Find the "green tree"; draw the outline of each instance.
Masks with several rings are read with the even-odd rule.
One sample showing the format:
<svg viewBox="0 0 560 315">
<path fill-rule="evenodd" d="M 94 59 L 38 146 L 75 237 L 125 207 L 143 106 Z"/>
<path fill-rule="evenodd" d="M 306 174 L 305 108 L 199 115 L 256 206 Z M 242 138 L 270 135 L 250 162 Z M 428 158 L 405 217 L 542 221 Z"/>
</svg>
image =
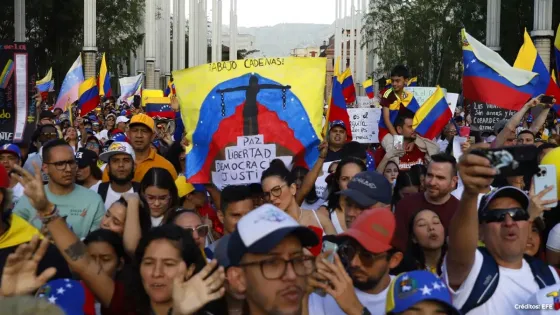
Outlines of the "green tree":
<svg viewBox="0 0 560 315">
<path fill-rule="evenodd" d="M 59 88 L 67 71 L 83 48 L 83 22 L 84 0 L 26 0 L 26 37 L 32 51 L 30 63 L 40 78 L 51 67 L 53 67 L 53 75 Z M 129 58 L 130 51 L 135 49 L 142 41 L 143 35 L 138 33 L 138 27 L 143 20 L 144 6 L 144 0 L 97 0 L 97 44 L 100 59 L 101 53 L 106 52 L 109 71 L 115 75 L 119 74 L 120 65 Z M 14 18 L 14 0 L 0 1 L 0 40 L 12 41 L 14 32 L 13 22 Z"/>
</svg>

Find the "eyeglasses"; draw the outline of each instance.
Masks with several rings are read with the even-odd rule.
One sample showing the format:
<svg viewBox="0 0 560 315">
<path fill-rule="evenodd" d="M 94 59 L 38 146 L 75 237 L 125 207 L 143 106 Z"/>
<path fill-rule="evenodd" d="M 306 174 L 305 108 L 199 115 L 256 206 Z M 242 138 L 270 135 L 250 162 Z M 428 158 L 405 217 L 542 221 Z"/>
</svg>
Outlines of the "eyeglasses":
<svg viewBox="0 0 560 315">
<path fill-rule="evenodd" d="M 275 197 L 280 197 L 282 193 L 282 188 L 287 185 L 286 184 L 282 184 L 271 189 L 270 192 L 263 192 L 263 196 L 264 200 L 269 201 L 273 195 Z"/>
<path fill-rule="evenodd" d="M 61 171 L 65 170 L 67 165 L 72 169 L 76 168 L 77 164 L 78 163 L 74 160 L 67 160 L 65 161 L 61 161 L 53 162 L 47 163 L 49 162 L 44 162 L 45 164 L 50 165 L 54 165 L 55 169 L 59 171 Z"/>
<path fill-rule="evenodd" d="M 511 208 L 509 209 L 501 209 L 487 210 L 480 216 L 479 221 L 482 223 L 499 223 L 504 221 L 507 214 L 511 217 L 513 221 L 524 221 L 528 220 L 530 216 L 528 212 L 524 209 L 520 208 Z"/>
<path fill-rule="evenodd" d="M 378 260 L 383 257 L 387 257 L 388 253 L 386 252 L 379 254 L 374 254 L 367 251 L 358 244 L 346 243 L 339 248 L 338 252 L 343 260 L 349 262 L 353 260 L 357 254 L 359 258 L 364 267 L 370 267 Z"/>
<path fill-rule="evenodd" d="M 160 196 L 146 195 L 146 200 L 149 204 L 153 204 L 157 201 L 164 203 L 162 202 L 167 202 L 170 198 L 170 196 L 168 195 Z"/>
<path fill-rule="evenodd" d="M 289 263 L 292 266 L 296 275 L 304 277 L 304 276 L 308 276 L 314 271 L 315 267 L 314 260 L 315 262 L 315 257 L 311 256 L 299 256 L 301 257 L 296 257 L 289 260 L 285 260 L 280 258 L 277 258 L 255 262 L 241 264 L 240 266 L 244 267 L 249 266 L 260 266 L 261 272 L 264 278 L 268 280 L 276 280 L 282 278 L 285 274 Z"/>
<path fill-rule="evenodd" d="M 184 228 L 190 235 L 194 234 L 195 229 L 197 233 L 200 238 L 204 238 L 208 235 L 209 231 L 209 225 L 200 225 L 195 228 L 191 227 Z"/>
<path fill-rule="evenodd" d="M 99 144 L 95 143 L 87 143 L 86 146 L 86 148 L 98 148 L 100 147 Z"/>
</svg>

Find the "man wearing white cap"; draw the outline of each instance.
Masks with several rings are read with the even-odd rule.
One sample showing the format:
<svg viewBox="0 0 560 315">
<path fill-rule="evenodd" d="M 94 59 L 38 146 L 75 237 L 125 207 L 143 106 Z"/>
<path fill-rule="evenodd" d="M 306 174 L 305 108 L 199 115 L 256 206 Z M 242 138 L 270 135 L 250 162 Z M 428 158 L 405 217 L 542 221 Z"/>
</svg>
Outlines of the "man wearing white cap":
<svg viewBox="0 0 560 315">
<path fill-rule="evenodd" d="M 107 209 L 125 193 L 139 192 L 139 184 L 133 181 L 135 169 L 135 154 L 133 149 L 129 143 L 125 142 L 113 142 L 106 151 L 100 155 L 99 159 L 107 164 L 107 169 L 109 177 L 109 182 L 102 182 L 98 187 L 97 191 L 101 196 L 104 201 L 105 208 Z"/>
<path fill-rule="evenodd" d="M 127 124 L 129 121 L 129 119 L 125 116 L 118 116 L 116 120 L 116 125 L 117 129 L 122 130 L 120 131 L 126 132 L 127 130 Z"/>
</svg>

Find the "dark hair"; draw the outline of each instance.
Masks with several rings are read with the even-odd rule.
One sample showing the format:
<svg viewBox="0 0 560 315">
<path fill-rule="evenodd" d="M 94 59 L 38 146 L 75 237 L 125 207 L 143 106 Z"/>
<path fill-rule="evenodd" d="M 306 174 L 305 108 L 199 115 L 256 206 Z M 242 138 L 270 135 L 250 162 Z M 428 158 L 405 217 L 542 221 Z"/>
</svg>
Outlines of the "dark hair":
<svg viewBox="0 0 560 315">
<path fill-rule="evenodd" d="M 457 162 L 455 158 L 451 155 L 444 153 L 439 153 L 431 156 L 431 162 L 438 163 L 450 163 L 452 167 L 452 176 L 457 176 Z"/>
<path fill-rule="evenodd" d="M 101 180 L 102 178 L 102 172 L 96 164 L 90 164 L 90 168 L 91 176 L 95 178 L 97 180 Z"/>
<path fill-rule="evenodd" d="M 61 139 L 56 139 L 49 141 L 43 145 L 42 154 L 43 161 L 48 162 L 50 161 L 50 156 L 51 150 L 57 147 L 64 146 L 66 146 L 71 149 L 71 147 L 65 140 Z"/>
<path fill-rule="evenodd" d="M 166 223 L 171 224 L 175 224 L 175 220 L 183 214 L 187 213 L 192 214 L 196 216 L 202 221 L 202 217 L 201 216 L 196 210 L 192 209 L 188 209 L 180 207 L 170 211 L 169 214 L 166 219 Z"/>
<path fill-rule="evenodd" d="M 175 141 L 169 148 L 166 153 L 165 158 L 173 165 L 175 169 L 178 174 L 182 173 L 181 163 L 180 158 L 181 153 L 185 152 L 184 151 L 181 141 Z"/>
<path fill-rule="evenodd" d="M 262 174 L 261 179 L 261 183 L 268 177 L 276 176 L 287 183 L 288 186 L 292 185 L 295 181 L 295 180 L 290 172 L 286 167 L 283 161 L 279 159 L 275 159 L 270 162 L 269 168 L 265 170 Z"/>
<path fill-rule="evenodd" d="M 523 134 L 528 134 L 532 135 L 533 139 L 535 139 L 535 134 L 531 131 L 527 129 L 523 129 L 525 130 L 520 131 L 517 136 L 518 137 Z"/>
<path fill-rule="evenodd" d="M 185 230 L 173 224 L 167 224 L 152 229 L 142 237 L 135 252 L 135 258 L 133 264 L 134 272 L 134 276 L 127 280 L 130 282 L 124 287 L 128 289 L 126 295 L 136 303 L 131 303 L 135 309 L 130 311 L 134 311 L 138 314 L 150 314 L 151 307 L 150 304 L 150 299 L 144 288 L 140 274 L 140 266 L 147 248 L 153 241 L 160 240 L 167 240 L 179 251 L 183 261 L 186 263 L 187 267 L 195 265 L 195 273 L 200 272 L 206 263 L 201 251 L 196 244 L 192 236 Z"/>
<path fill-rule="evenodd" d="M 337 193 L 340 189 L 338 182 L 341 176 L 341 172 L 344 166 L 348 164 L 355 164 L 363 171 L 367 170 L 365 163 L 361 160 L 354 157 L 346 157 L 340 161 L 334 174 L 334 178 L 330 184 L 331 187 L 328 187 L 329 191 L 328 202 L 328 210 L 331 214 L 336 208 L 340 208 L 340 197 Z"/>
<path fill-rule="evenodd" d="M 350 141 L 352 142 L 345 143 L 342 148 L 341 147 L 340 154 L 341 158 L 350 157 L 355 157 L 359 159 L 364 160 L 367 158 L 366 155 L 366 151 L 363 146 L 359 142 L 355 141 Z"/>
<path fill-rule="evenodd" d="M 409 110 L 404 110 L 400 111 L 396 119 L 394 125 L 396 129 L 396 127 L 400 127 L 402 128 L 404 126 L 406 119 L 412 119 L 414 118 L 414 114 Z"/>
<path fill-rule="evenodd" d="M 170 173 L 166 169 L 160 168 L 151 168 L 144 176 L 140 184 L 141 199 L 144 205 L 147 205 L 144 195 L 145 191 L 148 187 L 154 186 L 161 189 L 165 189 L 169 191 L 170 197 L 171 199 L 167 213 L 163 216 L 166 216 L 170 209 L 174 207 L 178 206 L 179 201 L 178 196 L 178 191 L 176 186 L 175 181 Z M 149 212 L 149 207 L 144 208 Z"/>
<path fill-rule="evenodd" d="M 0 188 L 0 192 L 3 196 L 3 199 L 1 204 L 0 205 L 1 216 L 2 222 L 7 223 L 8 223 L 9 220 L 12 214 L 12 205 L 13 199 L 12 190 L 7 188 Z"/>
<path fill-rule="evenodd" d="M 293 177 L 296 179 L 300 177 L 305 178 L 305 177 L 309 172 L 310 171 L 306 168 L 301 166 L 296 166 L 298 167 L 293 168 L 291 172 Z M 307 204 L 312 204 L 316 202 L 320 198 L 317 196 L 315 183 L 314 183 L 311 190 L 309 192 L 305 197 L 305 202 L 309 203 Z M 303 179 L 302 182 L 303 184 Z"/>
<path fill-rule="evenodd" d="M 408 79 L 410 75 L 407 67 L 403 65 L 396 65 L 392 70 L 390 76 L 393 77 L 402 77 L 406 79 Z"/>
<path fill-rule="evenodd" d="M 249 188 L 251 192 L 251 196 L 254 198 L 255 197 L 262 197 L 263 193 L 262 186 L 260 183 L 251 183 L 253 184 L 249 184 L 248 187 Z"/>
<path fill-rule="evenodd" d="M 425 176 L 427 173 L 427 167 L 423 164 L 415 164 L 417 165 L 413 165 L 409 170 L 409 172 L 413 174 L 419 178 L 420 179 L 421 177 L 419 176 Z"/>
<path fill-rule="evenodd" d="M 98 229 L 92 232 L 87 235 L 83 241 L 85 245 L 96 242 L 104 242 L 110 244 L 113 248 L 119 260 L 122 258 L 124 259 L 126 263 L 129 263 L 129 258 L 126 254 L 124 247 L 123 240 L 120 235 L 110 230 L 104 229 Z"/>
<path fill-rule="evenodd" d="M 242 201 L 247 199 L 252 200 L 253 195 L 251 190 L 248 186 L 242 185 L 233 185 L 225 187 L 221 192 L 220 197 L 220 202 L 221 212 L 225 213 L 230 203 Z"/>
<path fill-rule="evenodd" d="M 423 249 L 421 248 L 419 244 L 413 241 L 414 237 L 414 221 L 419 213 L 425 210 L 429 210 L 433 212 L 433 210 L 427 209 L 423 209 L 416 212 L 410 219 L 408 223 L 408 233 L 409 237 L 407 241 L 407 248 L 405 254 L 406 260 L 414 266 L 414 270 L 424 270 L 427 268 Z M 438 275 L 441 275 L 441 269 L 445 255 L 447 251 L 447 242 L 445 241 L 446 233 L 444 228 L 444 242 L 441 250 L 441 255 L 437 267 L 436 265 Z"/>
<path fill-rule="evenodd" d="M 421 183 L 419 175 L 410 171 L 406 171 L 404 172 L 400 172 L 396 180 L 392 198 L 392 206 L 396 206 L 401 199 L 400 192 L 403 188 L 412 186 L 416 186 L 420 187 Z"/>
</svg>

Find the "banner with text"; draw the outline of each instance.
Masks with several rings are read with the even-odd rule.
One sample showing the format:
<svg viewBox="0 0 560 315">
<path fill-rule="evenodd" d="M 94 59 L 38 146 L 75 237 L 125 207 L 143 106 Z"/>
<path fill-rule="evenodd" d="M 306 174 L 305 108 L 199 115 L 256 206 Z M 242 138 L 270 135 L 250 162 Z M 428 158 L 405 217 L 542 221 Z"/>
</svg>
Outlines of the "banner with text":
<svg viewBox="0 0 560 315">
<path fill-rule="evenodd" d="M 261 172 L 268 167 L 270 160 L 276 157 L 289 158 L 294 157 L 294 165 L 311 168 L 317 159 L 323 115 L 323 99 L 326 70 L 326 58 L 306 58 L 289 57 L 285 58 L 265 58 L 218 62 L 173 72 L 174 82 L 181 109 L 182 118 L 191 144 L 187 147 L 186 176 L 191 183 L 208 183 L 212 180 L 216 184 L 245 184 L 259 182 Z"/>
<path fill-rule="evenodd" d="M 338 161 L 334 161 L 330 162 L 325 162 L 323 165 L 322 170 L 317 179 L 315 183 L 316 192 L 320 199 L 322 197 L 324 192 L 327 188 L 326 178 L 328 177 L 329 173 L 328 171 L 330 167 L 333 163 L 338 163 Z"/>
<path fill-rule="evenodd" d="M 490 132 L 494 132 L 494 125 L 498 122 L 505 119 L 508 120 L 514 115 L 515 115 L 516 111 L 504 109 L 493 105 L 484 103 L 468 101 L 466 103 L 472 118 L 472 125 L 478 128 L 482 132 L 486 131 Z"/>
<path fill-rule="evenodd" d="M 362 143 L 378 143 L 378 128 L 379 120 L 381 116 L 381 108 L 349 108 L 347 110 L 350 117 L 351 128 L 352 132 L 353 140 Z"/>
<path fill-rule="evenodd" d="M 437 88 L 435 87 L 405 87 L 405 91 L 407 91 L 412 92 L 414 97 L 420 106 L 422 106 L 429 97 L 435 92 Z M 447 90 L 444 88 L 442 88 L 445 96 L 447 94 Z"/>
<path fill-rule="evenodd" d="M 36 110 L 31 101 L 31 94 L 30 73 L 28 63 L 28 57 L 27 44 L 23 43 L 4 42 L 0 42 L 0 142 L 29 142 L 35 126 L 35 122 Z"/>
</svg>

